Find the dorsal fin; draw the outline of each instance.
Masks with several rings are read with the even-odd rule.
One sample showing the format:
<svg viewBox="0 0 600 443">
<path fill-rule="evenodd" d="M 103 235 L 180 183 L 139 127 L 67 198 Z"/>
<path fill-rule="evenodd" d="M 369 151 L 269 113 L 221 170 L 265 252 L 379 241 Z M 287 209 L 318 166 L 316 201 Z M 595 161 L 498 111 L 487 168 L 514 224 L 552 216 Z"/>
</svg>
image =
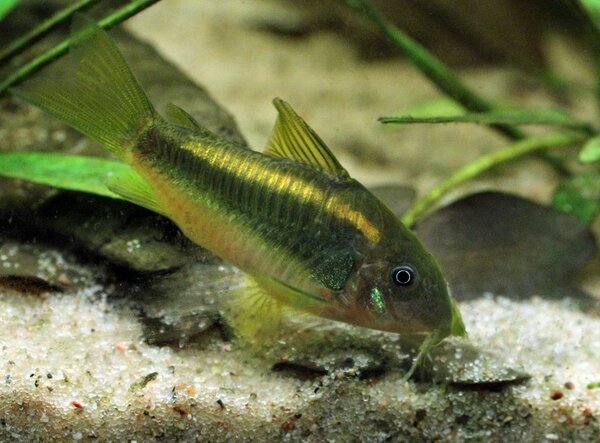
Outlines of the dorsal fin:
<svg viewBox="0 0 600 443">
<path fill-rule="evenodd" d="M 196 120 L 186 111 L 180 107 L 172 103 L 168 103 L 166 107 L 166 117 L 169 122 L 174 124 L 194 131 L 203 135 L 207 135 L 214 136 L 212 132 L 204 127 Z"/>
<path fill-rule="evenodd" d="M 300 117 L 296 113 L 288 103 L 276 97 L 273 102 L 278 112 L 278 116 L 266 149 L 265 153 L 275 157 L 290 158 L 305 163 L 338 177 L 348 178 L 348 174 L 323 141 L 307 123 Z"/>
</svg>

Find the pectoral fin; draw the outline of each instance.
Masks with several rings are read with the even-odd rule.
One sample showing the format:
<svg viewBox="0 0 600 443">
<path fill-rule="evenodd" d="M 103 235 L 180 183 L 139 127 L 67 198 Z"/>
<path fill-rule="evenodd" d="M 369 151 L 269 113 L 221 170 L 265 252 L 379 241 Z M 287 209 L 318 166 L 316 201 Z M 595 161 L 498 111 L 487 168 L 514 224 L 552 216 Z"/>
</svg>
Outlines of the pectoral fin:
<svg viewBox="0 0 600 443">
<path fill-rule="evenodd" d="M 268 293 L 280 303 L 282 303 L 291 308 L 296 309 L 318 315 L 331 303 L 328 299 L 292 286 L 286 283 L 274 278 L 266 276 L 259 276 L 255 275 L 254 278 L 257 283 L 264 291 Z"/>
<path fill-rule="evenodd" d="M 283 331 L 289 323 L 290 319 L 302 319 L 304 324 L 315 318 L 308 313 L 319 307 L 321 308 L 329 302 L 324 299 L 305 293 L 277 280 L 267 277 L 246 276 L 247 280 L 245 285 L 232 291 L 225 311 L 226 317 L 238 336 L 252 345 L 266 345 L 280 339 Z"/>
</svg>

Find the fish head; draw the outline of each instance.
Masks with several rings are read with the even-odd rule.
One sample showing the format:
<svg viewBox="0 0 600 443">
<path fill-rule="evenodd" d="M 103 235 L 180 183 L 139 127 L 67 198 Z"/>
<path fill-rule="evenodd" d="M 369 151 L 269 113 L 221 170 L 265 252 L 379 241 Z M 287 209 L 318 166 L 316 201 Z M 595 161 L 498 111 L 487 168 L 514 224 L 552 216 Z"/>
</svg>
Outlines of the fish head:
<svg viewBox="0 0 600 443">
<path fill-rule="evenodd" d="M 375 329 L 408 334 L 434 333 L 441 339 L 450 335 L 464 336 L 466 333 L 462 318 L 439 266 L 434 258 L 411 232 L 397 221 L 386 233 L 383 241 L 363 248 L 355 265 L 353 272 L 344 289 L 344 296 L 350 303 L 351 309 L 360 320 L 354 322 Z"/>
</svg>

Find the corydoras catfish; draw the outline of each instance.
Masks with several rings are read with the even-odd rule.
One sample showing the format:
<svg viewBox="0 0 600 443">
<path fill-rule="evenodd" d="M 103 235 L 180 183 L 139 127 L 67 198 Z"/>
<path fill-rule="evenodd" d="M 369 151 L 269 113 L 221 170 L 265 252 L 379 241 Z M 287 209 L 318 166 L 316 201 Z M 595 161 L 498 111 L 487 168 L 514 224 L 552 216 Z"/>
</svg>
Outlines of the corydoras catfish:
<svg viewBox="0 0 600 443">
<path fill-rule="evenodd" d="M 450 335 L 465 335 L 465 327 L 436 260 L 387 207 L 346 171 L 320 137 L 282 100 L 274 99 L 278 117 L 265 151 L 260 153 L 232 143 L 205 129 L 183 110 L 173 105 L 168 110 L 168 121 L 158 114 L 108 35 L 95 25 L 89 24 L 72 41 L 73 72 L 59 79 L 43 78 L 31 81 L 13 91 L 16 95 L 46 111 L 96 141 L 132 167 L 132 172 L 108 182 L 109 189 L 130 201 L 168 217 L 191 239 L 242 270 L 254 280 L 264 295 L 274 302 L 321 317 L 385 331 L 424 336 L 422 352 Z"/>
</svg>

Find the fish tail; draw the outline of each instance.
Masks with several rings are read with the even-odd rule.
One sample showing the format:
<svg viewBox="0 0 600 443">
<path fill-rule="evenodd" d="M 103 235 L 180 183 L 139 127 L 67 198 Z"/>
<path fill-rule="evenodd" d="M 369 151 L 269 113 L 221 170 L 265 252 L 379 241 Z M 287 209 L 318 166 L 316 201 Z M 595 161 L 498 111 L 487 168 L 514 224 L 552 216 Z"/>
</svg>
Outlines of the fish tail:
<svg viewBox="0 0 600 443">
<path fill-rule="evenodd" d="M 69 57 L 71 63 L 66 72 L 62 72 L 60 78 L 51 76 L 34 79 L 12 90 L 15 95 L 37 106 L 98 142 L 122 159 L 134 145 L 139 133 L 157 118 L 157 114 L 145 93 L 133 75 L 123 57 L 107 33 L 86 16 L 75 16 Z"/>
</svg>

